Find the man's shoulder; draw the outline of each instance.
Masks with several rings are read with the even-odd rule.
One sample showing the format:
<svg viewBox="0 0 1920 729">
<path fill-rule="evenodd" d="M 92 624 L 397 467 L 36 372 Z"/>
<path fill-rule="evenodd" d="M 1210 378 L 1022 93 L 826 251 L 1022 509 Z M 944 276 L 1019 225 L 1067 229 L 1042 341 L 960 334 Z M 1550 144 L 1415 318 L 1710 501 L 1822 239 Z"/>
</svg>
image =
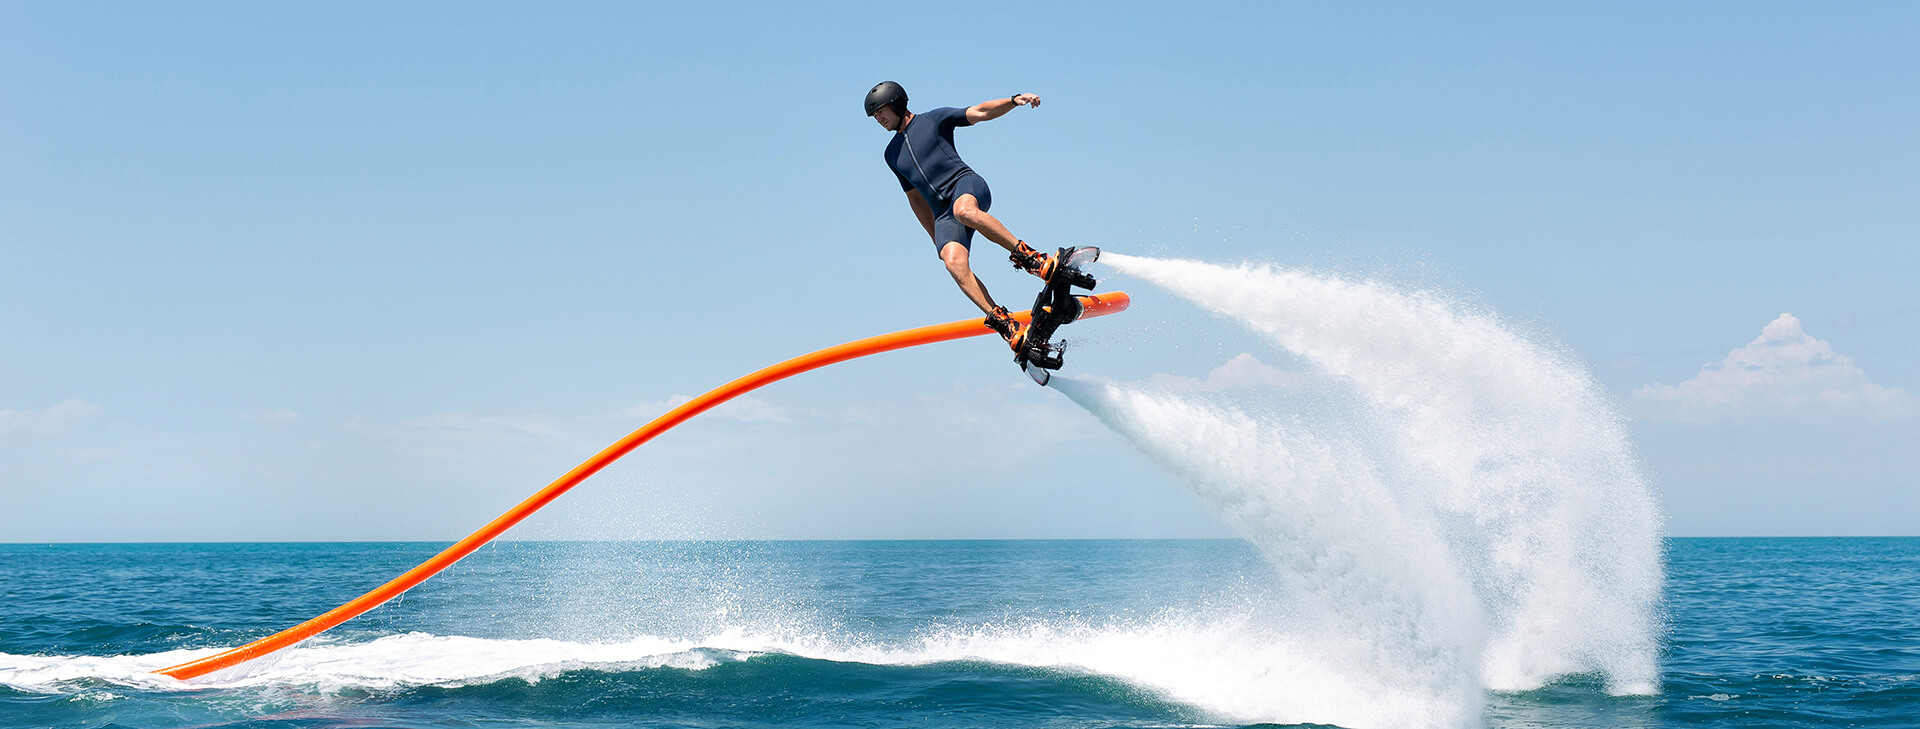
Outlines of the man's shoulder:
<svg viewBox="0 0 1920 729">
<path fill-rule="evenodd" d="M 944 123 L 956 123 L 960 125 L 966 125 L 966 108 L 960 107 L 942 107 L 923 113 L 929 120 Z"/>
</svg>

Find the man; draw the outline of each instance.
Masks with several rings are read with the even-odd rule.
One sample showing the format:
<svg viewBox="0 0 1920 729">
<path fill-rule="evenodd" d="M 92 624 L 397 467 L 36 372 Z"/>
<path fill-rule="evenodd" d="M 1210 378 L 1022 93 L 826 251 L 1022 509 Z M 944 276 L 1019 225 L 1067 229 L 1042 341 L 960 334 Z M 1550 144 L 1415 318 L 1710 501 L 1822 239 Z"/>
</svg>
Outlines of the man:
<svg viewBox="0 0 1920 729">
<path fill-rule="evenodd" d="M 1023 93 L 961 109 L 948 107 L 915 114 L 907 110 L 908 95 L 900 85 L 888 80 L 877 85 L 866 95 L 865 112 L 884 128 L 895 133 L 885 153 L 885 161 L 898 177 L 913 212 L 931 237 L 939 257 L 964 294 L 987 315 L 985 324 L 1002 335 L 1017 353 L 1024 346 L 1025 328 L 1009 316 L 1007 309 L 996 304 L 970 268 L 969 254 L 975 230 L 1009 251 L 1014 265 L 1044 279 L 1051 273 L 1052 255 L 1039 253 L 1009 232 L 1003 223 L 990 214 L 991 194 L 986 182 L 960 159 L 953 142 L 953 129 L 1000 117 L 1021 105 L 1040 106 L 1039 96 Z"/>
</svg>

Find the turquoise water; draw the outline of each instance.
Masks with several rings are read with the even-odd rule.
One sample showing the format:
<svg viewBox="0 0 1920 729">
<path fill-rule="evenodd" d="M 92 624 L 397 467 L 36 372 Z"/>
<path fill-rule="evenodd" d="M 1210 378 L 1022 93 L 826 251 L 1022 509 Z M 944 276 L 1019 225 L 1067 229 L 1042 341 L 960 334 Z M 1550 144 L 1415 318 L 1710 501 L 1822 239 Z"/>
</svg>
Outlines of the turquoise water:
<svg viewBox="0 0 1920 729">
<path fill-rule="evenodd" d="M 996 726 L 1153 727 L 1312 721 L 1311 685 L 1314 646 L 1273 627 L 1288 622 L 1284 583 L 1257 550 L 1238 540 L 642 543 L 506 543 L 488 548 L 404 597 L 277 658 L 188 685 L 145 672 L 282 629 L 343 602 L 434 553 L 437 544 L 0 545 L 0 724 L 8 727 L 339 726 Z M 1572 674 L 1530 691 L 1485 691 L 1468 713 L 1487 726 L 1916 726 L 1920 691 L 1920 539 L 1677 539 L 1667 545 L 1666 634 L 1656 694 L 1610 695 L 1598 676 Z M 1397 701 L 1395 687 L 1384 685 L 1379 701 Z"/>
</svg>

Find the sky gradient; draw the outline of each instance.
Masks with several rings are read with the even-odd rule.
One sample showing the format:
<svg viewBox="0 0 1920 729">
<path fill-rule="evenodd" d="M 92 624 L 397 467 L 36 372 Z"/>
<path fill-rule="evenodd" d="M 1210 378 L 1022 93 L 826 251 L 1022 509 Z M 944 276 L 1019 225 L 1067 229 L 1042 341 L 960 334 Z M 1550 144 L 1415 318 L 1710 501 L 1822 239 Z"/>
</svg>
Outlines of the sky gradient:
<svg viewBox="0 0 1920 729">
<path fill-rule="evenodd" d="M 566 4 L 90 5 L 0 2 L 0 491 L 0 541 L 456 539 L 676 401 L 776 360 L 862 336 L 970 316 L 879 158 L 888 136 L 854 106 L 875 81 L 899 80 L 921 109 L 1037 92 L 1045 104 L 958 133 L 959 151 L 993 185 L 996 214 L 1036 246 L 1095 244 L 1138 255 L 1303 266 L 1445 293 L 1583 360 L 1626 415 L 1675 535 L 1920 534 L 1920 347 L 1916 346 L 1920 252 L 1920 8 L 1897 4 L 1685 3 L 1556 8 L 1531 5 L 981 4 L 969 11 L 869 6 Z M 1174 481 L 1062 397 L 1024 383 L 1000 348 L 978 340 L 850 363 L 779 385 L 647 446 L 515 533 L 533 537 L 816 538 L 1221 536 L 1229 533 Z M 1132 313 L 1085 325 L 1089 347 L 1073 369 L 1123 380 L 1202 376 L 1255 349 L 1242 333 L 1139 283 L 1112 278 L 1140 301 Z M 1004 301 L 1021 302 L 1030 285 L 995 256 L 975 266 Z"/>
</svg>

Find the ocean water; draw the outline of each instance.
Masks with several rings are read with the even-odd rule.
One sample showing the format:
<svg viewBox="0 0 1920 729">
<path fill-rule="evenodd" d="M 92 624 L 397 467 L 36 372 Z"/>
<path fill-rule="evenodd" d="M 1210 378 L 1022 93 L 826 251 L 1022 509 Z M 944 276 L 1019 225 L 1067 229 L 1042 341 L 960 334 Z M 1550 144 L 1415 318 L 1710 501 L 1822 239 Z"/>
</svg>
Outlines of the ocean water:
<svg viewBox="0 0 1920 729">
<path fill-rule="evenodd" d="M 146 672 L 261 636 L 331 608 L 435 552 L 440 544 L 0 545 L 0 727 L 345 726 L 1025 726 L 1104 727 L 1226 726 L 1315 721 L 1316 691 L 1336 690 L 1313 673 L 1324 650 L 1288 632 L 1283 572 L 1244 540 L 641 543 L 500 543 L 403 597 L 312 641 L 241 670 L 184 683 Z M 1677 539 L 1666 544 L 1668 583 L 1656 684 L 1650 693 L 1609 692 L 1604 672 L 1567 674 L 1534 689 L 1476 691 L 1471 722 L 1493 727 L 1778 726 L 1916 726 L 1920 716 L 1920 539 Z M 1376 701 L 1389 704 L 1422 689 L 1384 685 Z"/>
<path fill-rule="evenodd" d="M 204 545 L 0 547 L 0 724 L 24 726 L 1221 726 L 1307 724 L 1349 727 L 1920 726 L 1920 540 L 1663 540 L 1658 505 L 1615 406 L 1577 359 L 1448 294 L 1259 263 L 1232 266 L 1107 254 L 1105 264 L 1246 330 L 1250 349 L 1200 377 L 1164 373 L 1139 383 L 1059 376 L 1053 387 L 1177 478 L 1244 538 L 1230 541 L 1059 542 L 511 543 L 492 546 L 398 600 L 299 647 L 185 684 L 150 673 L 271 633 L 331 608 L 424 559 L 439 545 Z"/>
</svg>

